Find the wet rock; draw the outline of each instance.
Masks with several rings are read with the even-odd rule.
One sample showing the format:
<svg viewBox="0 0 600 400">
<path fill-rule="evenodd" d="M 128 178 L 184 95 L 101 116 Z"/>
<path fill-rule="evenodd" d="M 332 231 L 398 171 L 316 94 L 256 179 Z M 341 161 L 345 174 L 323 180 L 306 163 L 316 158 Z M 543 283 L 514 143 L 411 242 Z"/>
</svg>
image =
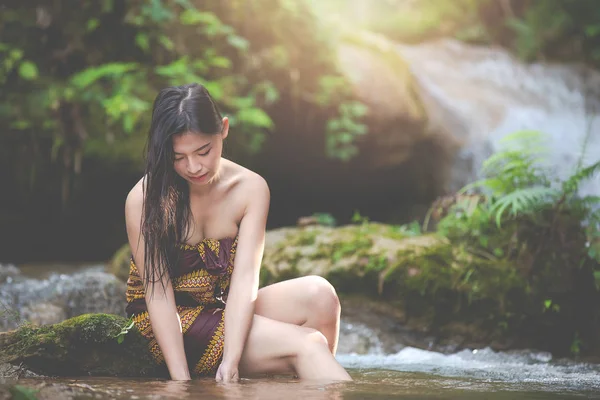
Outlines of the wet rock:
<svg viewBox="0 0 600 400">
<path fill-rule="evenodd" d="M 129 244 L 124 244 L 113 256 L 110 263 L 107 266 L 107 272 L 111 273 L 123 282 L 127 281 L 129 275 L 129 271 L 131 256 L 131 252 Z"/>
<path fill-rule="evenodd" d="M 56 324 L 39 327 L 25 325 L 14 331 L 0 333 L 0 365 L 10 365 L 42 375 L 63 376 L 119 376 L 123 377 L 158 376 L 166 376 L 166 370 L 156 365 L 149 351 L 146 339 L 133 327 L 124 337 L 123 343 L 118 343 L 117 336 L 127 324 L 127 320 L 120 316 L 105 314 L 85 314 Z M 19 373 L 14 368 L 11 373 Z M 10 366 L 5 373 L 10 373 Z"/>
<path fill-rule="evenodd" d="M 19 269 L 15 266 L 11 264 L 0 264 L 0 284 L 8 283 L 12 283 L 17 279 L 21 278 L 21 273 Z"/>
<path fill-rule="evenodd" d="M 340 329 L 339 343 L 337 351 L 340 354 L 384 354 L 376 327 L 368 327 L 367 325 L 360 323 L 349 323 L 342 319 Z"/>
<path fill-rule="evenodd" d="M 63 319 L 87 313 L 107 313 L 119 315 L 124 315 L 126 285 L 112 275 L 104 272 L 96 271 L 86 271 L 71 275 L 59 274 L 53 274 L 47 279 L 42 280 L 32 279 L 26 279 L 0 285 L 0 302 L 5 310 L 0 319 L 0 330 L 14 329 L 21 323 L 25 322 L 32 318 L 40 322 L 44 321 L 57 322 Z"/>
<path fill-rule="evenodd" d="M 418 90 L 412 76 L 410 66 L 390 41 L 374 34 L 356 33 L 345 36 L 345 41 L 338 46 L 338 58 L 341 71 L 346 75 L 357 98 L 369 108 L 366 118 L 369 133 L 360 141 L 361 151 L 357 158 L 350 161 L 352 165 L 362 165 L 362 168 L 349 168 L 360 174 L 370 171 L 387 170 L 397 168 L 410 159 L 415 147 L 427 137 L 426 114 L 419 97 Z M 355 179 L 356 174 L 352 174 Z"/>
<path fill-rule="evenodd" d="M 38 303 L 26 306 L 22 309 L 20 315 L 23 320 L 30 322 L 36 325 L 43 325 L 59 323 L 67 318 L 67 314 L 64 309 L 56 305 L 49 303 Z"/>
</svg>

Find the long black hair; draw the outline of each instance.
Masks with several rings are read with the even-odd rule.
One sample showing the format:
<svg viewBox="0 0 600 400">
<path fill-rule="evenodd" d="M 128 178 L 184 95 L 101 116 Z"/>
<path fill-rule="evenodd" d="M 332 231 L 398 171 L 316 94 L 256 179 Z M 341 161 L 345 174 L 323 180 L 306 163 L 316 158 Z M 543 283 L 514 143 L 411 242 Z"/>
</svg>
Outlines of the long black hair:
<svg viewBox="0 0 600 400">
<path fill-rule="evenodd" d="M 222 130 L 222 116 L 205 87 L 196 83 L 186 85 L 169 87 L 160 91 L 153 104 L 152 118 L 148 138 L 145 172 L 143 212 L 141 231 L 145 242 L 144 251 L 145 286 L 161 281 L 165 273 L 172 279 L 174 267 L 178 261 L 177 245 L 183 241 L 188 231 L 191 214 L 188 183 L 175 172 L 174 165 L 173 136 L 186 133 L 219 134 Z"/>
</svg>

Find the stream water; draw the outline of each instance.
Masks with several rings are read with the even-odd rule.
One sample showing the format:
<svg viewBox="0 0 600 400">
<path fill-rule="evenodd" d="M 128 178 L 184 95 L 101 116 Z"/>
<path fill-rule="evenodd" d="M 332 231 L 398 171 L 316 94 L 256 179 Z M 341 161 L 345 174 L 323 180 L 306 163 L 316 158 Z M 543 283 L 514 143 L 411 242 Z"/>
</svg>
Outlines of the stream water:
<svg viewBox="0 0 600 400">
<path fill-rule="evenodd" d="M 8 398 L 10 387 L 14 391 L 14 384 L 37 391 L 38 399 L 73 398 L 118 399 L 153 399 L 166 398 L 189 399 L 203 398 L 226 399 L 432 399 L 557 399 L 600 398 L 600 365 L 580 363 L 568 360 L 553 361 L 549 354 L 526 351 L 507 353 L 499 353 L 486 349 L 471 351 L 465 350 L 455 354 L 448 355 L 407 347 L 395 354 L 338 355 L 338 359 L 350 372 L 355 381 L 348 383 L 305 381 L 283 377 L 244 379 L 236 384 L 218 384 L 211 378 L 196 379 L 190 382 L 181 382 L 147 379 L 99 378 L 24 378 L 17 380 L 0 380 L 0 399 Z"/>
<path fill-rule="evenodd" d="M 567 360 L 555 360 L 549 353 L 528 351 L 495 352 L 490 349 L 464 350 L 454 354 L 445 354 L 397 345 L 401 350 L 392 354 L 386 353 L 379 326 L 368 326 L 367 320 L 352 323 L 342 320 L 338 361 L 348 369 L 354 380 L 350 383 L 308 382 L 282 377 L 245 379 L 236 384 L 216 384 L 212 378 L 197 379 L 190 382 L 179 382 L 150 379 L 98 378 L 94 377 L 52 378 L 24 377 L 18 380 L 0 377 L 0 399 L 85 399 L 149 399 L 168 398 L 189 399 L 204 398 L 227 399 L 390 399 L 394 398 L 439 399 L 549 399 L 600 398 L 600 364 L 591 364 Z M 20 299 L 24 301 L 28 296 L 18 288 L 27 287 L 38 294 L 30 300 L 56 302 L 55 294 L 43 296 L 49 284 L 69 299 L 80 299 L 73 294 L 82 290 L 105 291 L 113 284 L 103 278 L 102 265 L 79 265 L 63 266 L 59 280 L 55 268 L 44 268 L 22 265 L 20 269 L 23 277 L 30 280 L 0 285 L 0 294 L 8 295 L 17 289 Z M 79 310 L 81 304 L 71 312 L 101 312 L 115 306 L 100 299 L 93 301 L 101 310 Z M 88 279 L 108 285 L 89 288 Z M 26 397 L 27 390 L 35 390 L 35 397 Z M 24 389 L 17 395 L 15 385 Z M 63 299 L 57 303 L 71 304 Z"/>
</svg>

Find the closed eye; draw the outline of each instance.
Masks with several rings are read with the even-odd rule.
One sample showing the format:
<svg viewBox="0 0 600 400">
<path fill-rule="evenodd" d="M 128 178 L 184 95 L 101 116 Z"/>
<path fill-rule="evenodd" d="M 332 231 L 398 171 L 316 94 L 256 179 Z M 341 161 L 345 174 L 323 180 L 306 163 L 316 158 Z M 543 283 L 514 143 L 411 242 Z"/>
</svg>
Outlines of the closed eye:
<svg viewBox="0 0 600 400">
<path fill-rule="evenodd" d="M 211 149 L 209 149 L 203 153 L 198 153 L 200 154 L 198 155 L 205 156 L 209 154 Z"/>
</svg>

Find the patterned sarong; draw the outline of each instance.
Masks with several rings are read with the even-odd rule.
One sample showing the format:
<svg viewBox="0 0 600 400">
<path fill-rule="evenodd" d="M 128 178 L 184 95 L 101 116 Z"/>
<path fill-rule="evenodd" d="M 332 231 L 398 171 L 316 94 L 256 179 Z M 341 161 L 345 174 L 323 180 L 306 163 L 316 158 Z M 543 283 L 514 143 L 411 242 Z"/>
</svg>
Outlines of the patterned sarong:
<svg viewBox="0 0 600 400">
<path fill-rule="evenodd" d="M 194 246 L 183 244 L 179 246 L 181 251 L 180 261 L 176 268 L 172 284 L 183 331 L 185 351 L 190 372 L 199 375 L 215 374 L 222 357 L 224 342 L 224 310 L 232 272 L 237 244 L 237 235 L 235 238 L 215 239 L 205 239 Z M 128 317 L 132 316 L 136 327 L 149 342 L 150 350 L 158 364 L 164 363 L 164 357 L 154 336 L 146 307 L 144 286 L 133 258 L 130 260 L 130 272 L 127 284 L 127 305 L 126 310 Z"/>
</svg>

